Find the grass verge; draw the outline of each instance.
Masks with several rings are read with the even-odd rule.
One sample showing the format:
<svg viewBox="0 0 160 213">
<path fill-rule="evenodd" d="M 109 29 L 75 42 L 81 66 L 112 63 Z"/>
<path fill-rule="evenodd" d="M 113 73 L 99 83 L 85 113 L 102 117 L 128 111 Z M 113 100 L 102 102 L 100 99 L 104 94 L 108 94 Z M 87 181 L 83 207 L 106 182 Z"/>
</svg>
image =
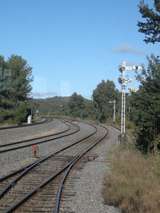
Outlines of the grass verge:
<svg viewBox="0 0 160 213">
<path fill-rule="evenodd" d="M 125 213 L 160 213 L 160 158 L 159 154 L 152 156 L 144 156 L 138 151 L 131 147 L 125 147 L 120 145 L 115 148 L 112 152 L 110 156 L 110 174 L 107 174 L 104 180 L 104 185 L 103 194 L 105 203 L 109 205 L 113 205 L 118 207 Z"/>
</svg>

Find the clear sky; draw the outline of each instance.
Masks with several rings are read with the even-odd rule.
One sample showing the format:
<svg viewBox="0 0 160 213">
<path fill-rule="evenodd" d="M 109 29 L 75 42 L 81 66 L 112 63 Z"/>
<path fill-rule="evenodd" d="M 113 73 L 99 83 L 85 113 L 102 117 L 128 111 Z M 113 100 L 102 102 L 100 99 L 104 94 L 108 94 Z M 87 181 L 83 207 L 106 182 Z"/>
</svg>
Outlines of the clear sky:
<svg viewBox="0 0 160 213">
<path fill-rule="evenodd" d="M 146 56 L 152 53 L 159 54 L 160 50 L 159 44 L 152 45 L 148 45 L 143 42 L 144 34 L 138 33 L 137 22 L 141 18 L 137 7 L 139 0 L 45 0 L 0 0 L 0 11 L 1 28 L 0 39 L 0 53 L 7 58 L 12 54 L 18 54 L 25 58 L 33 68 L 33 75 L 34 79 L 33 86 L 33 92 L 34 96 L 40 96 L 69 95 L 76 91 L 86 97 L 91 97 L 93 90 L 102 79 L 109 79 L 114 81 L 118 86 L 117 79 L 119 74 L 118 69 L 118 65 L 124 60 L 136 63 L 146 63 Z M 153 0 L 145 0 L 150 4 Z"/>
</svg>

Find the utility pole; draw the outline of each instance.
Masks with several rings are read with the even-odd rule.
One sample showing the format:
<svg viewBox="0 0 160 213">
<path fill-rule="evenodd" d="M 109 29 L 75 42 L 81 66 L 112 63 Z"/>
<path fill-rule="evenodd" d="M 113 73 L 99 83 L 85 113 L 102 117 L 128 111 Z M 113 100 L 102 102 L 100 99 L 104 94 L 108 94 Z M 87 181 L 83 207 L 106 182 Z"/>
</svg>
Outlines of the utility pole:
<svg viewBox="0 0 160 213">
<path fill-rule="evenodd" d="M 125 77 L 125 72 L 128 71 L 137 71 L 142 70 L 142 66 L 132 65 L 126 65 L 128 64 L 124 61 L 119 67 L 119 70 L 121 74 L 120 78 L 121 88 L 121 138 L 124 138 L 125 137 L 126 129 L 126 88 L 127 84 L 131 81 Z"/>
<path fill-rule="evenodd" d="M 114 100 L 113 103 L 113 121 L 115 124 L 116 120 L 116 100 Z"/>
<path fill-rule="evenodd" d="M 113 104 L 113 123 L 115 123 L 116 119 L 116 100 L 112 100 L 114 101 L 109 101 L 109 103 Z"/>
</svg>

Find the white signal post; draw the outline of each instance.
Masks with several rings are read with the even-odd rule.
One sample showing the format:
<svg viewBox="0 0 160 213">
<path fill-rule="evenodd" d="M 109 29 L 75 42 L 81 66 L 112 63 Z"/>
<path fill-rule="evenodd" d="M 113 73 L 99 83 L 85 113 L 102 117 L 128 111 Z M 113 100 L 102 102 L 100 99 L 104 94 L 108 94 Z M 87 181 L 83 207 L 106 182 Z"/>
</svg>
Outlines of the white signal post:
<svg viewBox="0 0 160 213">
<path fill-rule="evenodd" d="M 125 137 L 126 129 L 126 88 L 127 84 L 131 81 L 125 77 L 125 72 L 128 71 L 137 71 L 142 70 L 142 66 L 132 65 L 126 65 L 128 64 L 124 61 L 119 67 L 119 70 L 121 74 L 120 78 L 121 88 L 121 94 L 122 92 L 121 101 L 121 137 Z"/>
</svg>

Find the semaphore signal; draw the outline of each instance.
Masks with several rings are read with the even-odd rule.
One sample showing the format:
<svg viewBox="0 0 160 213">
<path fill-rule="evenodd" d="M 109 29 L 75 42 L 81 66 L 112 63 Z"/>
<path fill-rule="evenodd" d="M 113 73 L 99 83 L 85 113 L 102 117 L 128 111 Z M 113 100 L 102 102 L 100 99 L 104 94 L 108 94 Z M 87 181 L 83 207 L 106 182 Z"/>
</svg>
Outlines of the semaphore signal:
<svg viewBox="0 0 160 213">
<path fill-rule="evenodd" d="M 131 80 L 127 78 L 126 79 L 125 72 L 128 71 L 140 71 L 142 70 L 142 66 L 136 65 L 131 65 L 127 64 L 126 60 L 125 62 L 124 60 L 120 66 L 119 65 L 119 70 L 121 74 L 119 80 L 120 85 L 121 83 L 121 92 L 122 96 L 121 97 L 121 137 L 123 138 L 125 137 L 126 129 L 126 88 L 127 84 L 131 82 Z"/>
</svg>

